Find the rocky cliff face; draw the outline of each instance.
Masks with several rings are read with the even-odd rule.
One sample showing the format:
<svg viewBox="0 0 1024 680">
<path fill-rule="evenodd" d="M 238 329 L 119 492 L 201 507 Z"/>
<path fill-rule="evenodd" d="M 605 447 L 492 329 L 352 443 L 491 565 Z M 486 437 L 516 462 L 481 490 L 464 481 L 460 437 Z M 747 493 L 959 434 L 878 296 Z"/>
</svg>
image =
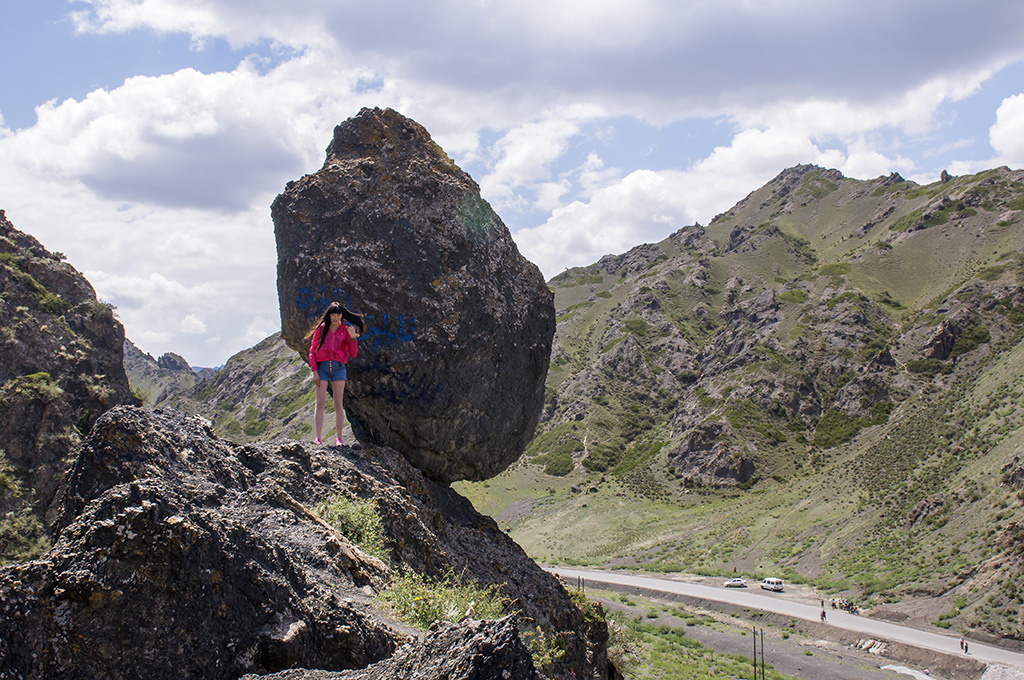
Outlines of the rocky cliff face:
<svg viewBox="0 0 1024 680">
<path fill-rule="evenodd" d="M 284 340 L 304 357 L 309 345 L 303 337 L 333 299 L 367 316 L 371 330 L 360 341 L 360 355 L 351 361 L 345 406 L 349 419 L 360 441 L 392 446 L 435 480 L 487 479 L 517 460 L 534 429 L 541 407 L 554 327 L 553 298 L 538 269 L 520 256 L 508 230 L 479 193 L 478 185 L 451 161 L 419 124 L 391 110 L 367 109 L 337 127 L 322 169 L 290 184 L 272 206 L 278 250 L 278 284 Z"/>
<path fill-rule="evenodd" d="M 0 210 L 0 331 L 2 335 L 0 358 L 0 564 L 37 553 L 45 544 L 46 514 L 72 454 L 95 420 L 113 405 L 137 403 L 131 392 L 122 364 L 123 329 L 109 305 L 99 302 L 92 287 L 61 255 L 48 252 L 36 239 L 17 230 Z"/>
<path fill-rule="evenodd" d="M 389 660 L 365 673 L 341 677 L 482 678 L 496 669 L 531 678 L 534 666 L 518 637 L 514 619 L 485 624 L 471 619 L 440 626 L 422 639 L 395 621 L 373 599 L 395 569 L 412 569 L 427 576 L 441 576 L 451 569 L 483 584 L 498 584 L 524 617 L 565 641 L 565 670 L 586 678 L 606 673 L 602 638 L 589 634 L 581 613 L 555 579 L 535 565 L 518 546 L 454 492 L 431 481 L 394 451 L 383 447 L 328 447 L 297 443 L 240 445 L 216 438 L 203 418 L 122 406 L 99 419 L 79 455 L 56 504 L 54 548 L 41 559 L 0 569 L 0 677 L 228 678 L 300 668 L 342 671 Z M 339 497 L 373 500 L 384 523 L 389 558 L 384 562 L 367 554 L 309 510 L 319 502 Z M 464 664 L 448 658 L 462 649 Z"/>
</svg>

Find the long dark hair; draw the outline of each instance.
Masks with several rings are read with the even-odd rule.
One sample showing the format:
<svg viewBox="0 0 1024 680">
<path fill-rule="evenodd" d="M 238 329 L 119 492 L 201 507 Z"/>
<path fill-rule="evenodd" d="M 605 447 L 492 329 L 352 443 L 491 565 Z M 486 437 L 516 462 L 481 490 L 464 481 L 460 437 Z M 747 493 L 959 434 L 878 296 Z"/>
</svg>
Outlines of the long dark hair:
<svg viewBox="0 0 1024 680">
<path fill-rule="evenodd" d="M 343 321 L 347 322 L 358 328 L 360 335 L 366 334 L 366 326 L 364 315 L 352 312 L 337 302 L 332 302 L 328 306 L 319 322 L 312 327 L 304 337 L 306 339 L 311 338 L 318 328 L 323 327 L 324 331 L 321 335 L 320 341 L 317 350 L 319 350 L 323 343 L 326 336 L 326 332 L 329 327 L 331 314 L 341 313 Z"/>
</svg>

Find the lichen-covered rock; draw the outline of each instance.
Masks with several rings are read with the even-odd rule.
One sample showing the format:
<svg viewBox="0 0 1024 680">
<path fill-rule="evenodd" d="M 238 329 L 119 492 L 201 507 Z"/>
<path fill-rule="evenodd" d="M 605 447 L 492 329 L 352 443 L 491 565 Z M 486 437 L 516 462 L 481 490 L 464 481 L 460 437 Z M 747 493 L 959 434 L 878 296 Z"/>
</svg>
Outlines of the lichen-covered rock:
<svg viewBox="0 0 1024 680">
<path fill-rule="evenodd" d="M 422 126 L 392 110 L 365 109 L 336 128 L 322 169 L 288 185 L 272 206 L 278 252 L 278 285 L 283 335 L 289 346 L 306 356 L 309 342 L 302 338 L 333 299 L 366 316 L 371 330 L 361 339 L 359 356 L 350 361 L 345 407 L 359 440 L 396 448 L 430 477 L 443 483 L 462 479 L 481 480 L 496 475 L 519 457 L 533 432 L 541 409 L 555 323 L 553 297 L 538 269 L 520 255 L 505 225 L 481 197 L 476 183 L 450 160 Z"/>
<path fill-rule="evenodd" d="M 0 564 L 31 557 L 45 540 L 46 512 L 67 467 L 67 461 L 83 435 L 103 412 L 115 405 L 138 403 L 132 394 L 122 364 L 124 331 L 109 305 L 99 302 L 90 283 L 58 254 L 49 253 L 36 239 L 16 229 L 0 210 L 0 418 Z"/>
<path fill-rule="evenodd" d="M 499 620 L 484 621 L 471 619 L 458 623 L 439 624 L 422 642 L 404 645 L 390 658 L 364 669 L 337 672 L 303 669 L 288 670 L 268 676 L 246 675 L 243 680 L 352 680 L 531 680 L 537 677 L 529 650 L 519 638 L 514 617 L 509 616 Z"/>
<path fill-rule="evenodd" d="M 203 418 L 172 412 L 118 406 L 95 424 L 56 501 L 55 545 L 39 560 L 0 569 L 0 677 L 203 678 L 213 680 L 301 667 L 333 671 L 364 668 L 389 657 L 410 638 L 410 631 L 389 618 L 372 595 L 386 586 L 392 569 L 410 569 L 429 578 L 440 578 L 450 570 L 484 585 L 497 584 L 525 618 L 566 642 L 565 666 L 587 676 L 606 667 L 605 640 L 590 628 L 556 579 L 539 568 L 515 543 L 451 489 L 431 481 L 395 451 L 382 447 L 327 447 L 296 442 L 241 445 L 217 438 Z M 340 496 L 373 501 L 381 518 L 390 559 L 388 564 L 368 555 L 309 510 Z"/>
</svg>

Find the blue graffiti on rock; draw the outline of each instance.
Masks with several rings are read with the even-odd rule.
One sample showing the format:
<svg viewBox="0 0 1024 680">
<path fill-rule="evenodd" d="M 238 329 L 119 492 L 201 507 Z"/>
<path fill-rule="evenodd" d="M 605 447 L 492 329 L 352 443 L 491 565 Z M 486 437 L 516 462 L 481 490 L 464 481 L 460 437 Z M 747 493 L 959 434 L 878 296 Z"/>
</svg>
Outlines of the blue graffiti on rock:
<svg viewBox="0 0 1024 680">
<path fill-rule="evenodd" d="M 412 342 L 417 323 L 416 319 L 408 319 L 401 313 L 389 317 L 388 312 L 382 312 L 379 325 L 373 323 L 374 315 L 367 315 L 366 319 L 370 322 L 365 336 L 370 345 L 369 350 L 374 353 L 383 346 L 390 346 L 396 343 Z"/>
</svg>

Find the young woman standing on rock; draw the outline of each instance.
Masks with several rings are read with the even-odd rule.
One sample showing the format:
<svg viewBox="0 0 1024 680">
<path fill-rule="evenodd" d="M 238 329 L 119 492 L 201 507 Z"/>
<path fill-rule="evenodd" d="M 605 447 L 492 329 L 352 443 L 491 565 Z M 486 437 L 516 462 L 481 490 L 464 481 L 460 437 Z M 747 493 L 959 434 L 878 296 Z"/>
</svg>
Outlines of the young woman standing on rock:
<svg viewBox="0 0 1024 680">
<path fill-rule="evenodd" d="M 344 419 L 343 406 L 343 396 L 346 379 L 346 361 L 358 354 L 357 338 L 365 332 L 366 326 L 362 316 L 351 312 L 338 303 L 333 301 L 328 307 L 322 319 L 305 337 L 312 338 L 309 353 L 309 362 L 316 388 L 316 402 L 314 420 L 316 443 L 321 443 L 322 431 L 328 385 L 332 390 L 335 414 L 337 445 L 342 445 L 342 431 Z"/>
</svg>

